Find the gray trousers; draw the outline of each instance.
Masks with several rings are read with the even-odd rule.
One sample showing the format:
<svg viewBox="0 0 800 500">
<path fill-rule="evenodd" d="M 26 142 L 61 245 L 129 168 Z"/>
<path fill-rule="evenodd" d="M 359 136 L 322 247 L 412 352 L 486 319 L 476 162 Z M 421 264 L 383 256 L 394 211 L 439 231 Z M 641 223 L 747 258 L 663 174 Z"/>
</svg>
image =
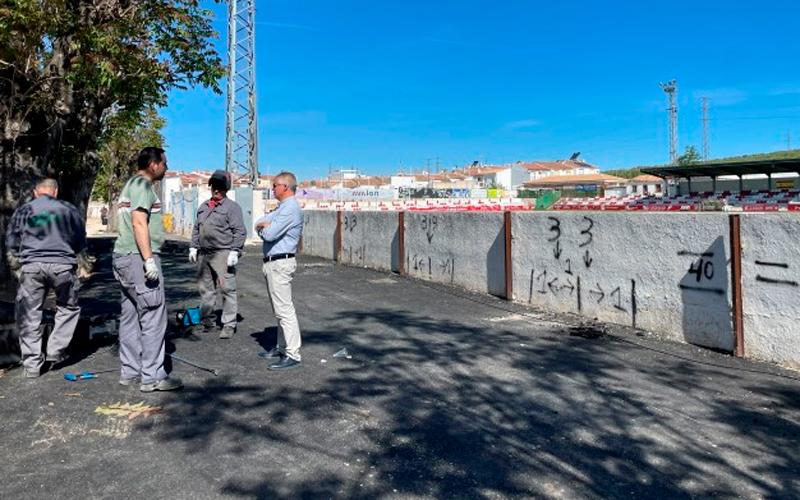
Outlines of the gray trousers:
<svg viewBox="0 0 800 500">
<path fill-rule="evenodd" d="M 235 327 L 238 313 L 238 303 L 236 277 L 236 267 L 227 267 L 227 261 L 230 251 L 226 250 L 207 252 L 201 251 L 198 256 L 198 266 L 197 283 L 201 298 L 201 316 L 207 320 L 214 315 L 218 294 L 222 294 L 222 313 L 221 322 L 223 326 Z"/>
<path fill-rule="evenodd" d="M 46 353 L 46 360 L 58 360 L 71 341 L 80 316 L 80 309 L 77 298 L 77 290 L 78 284 L 75 265 L 33 262 L 24 264 L 21 269 L 20 283 L 16 299 L 16 318 L 23 365 L 26 372 L 39 373 L 45 359 L 42 354 L 42 335 L 40 329 L 44 302 L 50 289 L 54 289 L 57 309 L 55 317 L 55 324 L 47 342 Z"/>
<path fill-rule="evenodd" d="M 144 274 L 144 263 L 139 253 L 126 255 L 114 254 L 113 259 L 114 276 L 121 285 L 121 310 L 119 332 L 121 371 L 121 378 L 126 379 L 140 377 L 143 384 L 155 382 L 166 378 L 167 374 L 164 367 L 165 349 L 165 339 L 167 320 L 164 287 L 159 255 L 153 255 L 159 269 L 160 277 L 157 281 L 146 281 Z"/>
</svg>

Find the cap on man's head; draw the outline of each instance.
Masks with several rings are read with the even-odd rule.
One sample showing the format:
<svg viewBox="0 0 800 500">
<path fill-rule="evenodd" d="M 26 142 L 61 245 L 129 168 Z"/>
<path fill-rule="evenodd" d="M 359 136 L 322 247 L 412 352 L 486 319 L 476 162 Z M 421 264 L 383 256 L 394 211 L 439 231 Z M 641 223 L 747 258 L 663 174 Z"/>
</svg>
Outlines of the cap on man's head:
<svg viewBox="0 0 800 500">
<path fill-rule="evenodd" d="M 218 189 L 228 191 L 231 187 L 231 178 L 230 173 L 223 170 L 216 170 L 212 175 L 209 180 L 209 185 Z"/>
</svg>

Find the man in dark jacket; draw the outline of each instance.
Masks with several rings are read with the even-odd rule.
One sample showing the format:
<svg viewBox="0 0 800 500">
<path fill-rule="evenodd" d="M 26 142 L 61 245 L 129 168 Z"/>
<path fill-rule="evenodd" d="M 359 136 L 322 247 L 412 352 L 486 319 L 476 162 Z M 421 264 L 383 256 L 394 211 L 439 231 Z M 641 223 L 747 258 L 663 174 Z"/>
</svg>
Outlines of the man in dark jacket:
<svg viewBox="0 0 800 500">
<path fill-rule="evenodd" d="M 19 207 L 14 213 L 6 233 L 7 259 L 20 280 L 16 303 L 16 316 L 24 373 L 28 379 L 40 376 L 45 361 L 52 366 L 65 361 L 65 351 L 71 341 L 81 313 L 77 298 L 77 255 L 86 245 L 85 225 L 76 207 L 64 201 L 58 200 L 58 182 L 53 179 L 44 179 L 37 183 L 34 192 L 35 199 Z M 47 341 L 45 358 L 42 353 L 42 336 L 40 331 L 43 303 L 51 287 L 55 293 L 57 310 L 54 327 Z"/>
<path fill-rule="evenodd" d="M 244 225 L 242 209 L 237 203 L 226 197 L 231 185 L 230 173 L 217 169 L 210 178 L 211 198 L 199 207 L 193 231 L 189 258 L 190 262 L 199 262 L 198 271 L 198 286 L 201 296 L 201 312 L 205 330 L 210 331 L 216 327 L 214 315 L 217 295 L 221 291 L 223 302 L 221 322 L 223 327 L 219 338 L 230 339 L 235 334 L 238 309 L 237 304 L 236 273 L 235 267 L 244 245 L 247 233 Z"/>
</svg>

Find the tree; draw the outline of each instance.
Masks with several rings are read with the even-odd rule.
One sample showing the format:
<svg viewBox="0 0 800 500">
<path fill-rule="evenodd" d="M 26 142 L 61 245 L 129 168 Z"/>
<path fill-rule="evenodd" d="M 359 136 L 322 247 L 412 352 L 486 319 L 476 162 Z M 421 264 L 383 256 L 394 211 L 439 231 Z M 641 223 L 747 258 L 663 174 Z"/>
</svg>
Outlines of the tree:
<svg viewBox="0 0 800 500">
<path fill-rule="evenodd" d="M 692 165 L 701 161 L 701 157 L 695 147 L 691 145 L 686 147 L 684 154 L 678 156 L 676 161 L 677 165 L 684 166 Z"/>
<path fill-rule="evenodd" d="M 201 85 L 220 93 L 219 80 L 225 72 L 211 39 L 217 37 L 211 26 L 211 12 L 200 7 L 199 0 L 2 0 L 0 8 L 0 234 L 4 234 L 10 216 L 20 201 L 27 199 L 35 179 L 44 176 L 56 177 L 60 184 L 60 196 L 76 205 L 85 214 L 94 181 L 100 167 L 100 148 L 113 134 L 113 127 L 135 124 L 144 109 L 165 104 L 167 93 L 173 89 Z M 0 266 L 0 280 L 7 275 L 4 238 L 0 238 L 3 262 Z"/>
<path fill-rule="evenodd" d="M 110 126 L 107 134 L 107 138 L 99 151 L 100 167 L 92 193 L 92 199 L 101 200 L 108 204 L 109 216 L 109 230 L 116 230 L 116 211 L 113 205 L 118 196 L 125 182 L 136 170 L 135 160 L 138 153 L 142 148 L 149 146 L 164 147 L 164 140 L 161 130 L 165 124 L 165 120 L 152 108 L 147 108 L 141 112 L 136 123 L 132 124 L 125 123 L 118 126 Z"/>
</svg>

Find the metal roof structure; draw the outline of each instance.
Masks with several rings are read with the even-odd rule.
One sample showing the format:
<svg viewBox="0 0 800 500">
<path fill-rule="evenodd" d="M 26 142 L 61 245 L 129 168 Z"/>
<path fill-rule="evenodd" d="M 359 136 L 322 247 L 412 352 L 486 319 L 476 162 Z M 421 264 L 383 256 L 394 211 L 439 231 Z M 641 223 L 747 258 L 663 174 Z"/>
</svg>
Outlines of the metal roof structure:
<svg viewBox="0 0 800 500">
<path fill-rule="evenodd" d="M 684 166 L 673 166 L 640 168 L 642 173 L 653 175 L 663 178 L 717 177 L 726 175 L 739 176 L 757 174 L 763 174 L 769 176 L 773 174 L 793 172 L 800 173 L 800 158 L 787 159 L 742 161 L 716 162 L 701 163 Z"/>
</svg>

